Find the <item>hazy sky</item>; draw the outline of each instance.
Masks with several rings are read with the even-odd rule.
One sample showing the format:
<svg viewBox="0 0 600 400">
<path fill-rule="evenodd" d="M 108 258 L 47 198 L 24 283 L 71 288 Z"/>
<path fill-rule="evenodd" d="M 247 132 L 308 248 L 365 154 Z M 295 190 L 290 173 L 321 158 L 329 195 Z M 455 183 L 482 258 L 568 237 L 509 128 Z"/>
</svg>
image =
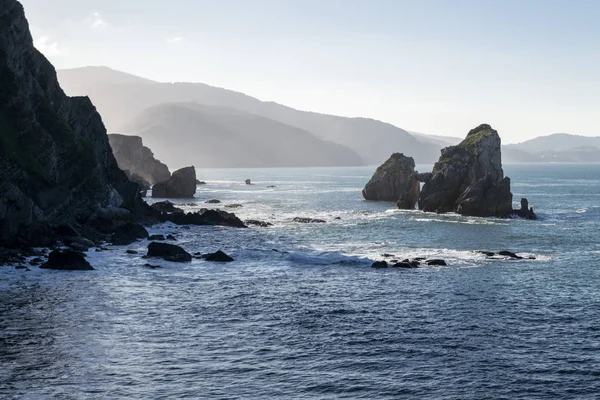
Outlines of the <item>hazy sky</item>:
<svg viewBox="0 0 600 400">
<path fill-rule="evenodd" d="M 271 100 L 297 108 L 348 116 L 366 116 L 390 122 L 405 129 L 432 134 L 464 136 L 469 129 L 484 121 L 498 129 L 506 144 L 556 132 L 600 136 L 600 3 L 596 0 L 451 0 L 170 0 L 22 0 L 38 47 L 59 68 L 102 65 L 160 81 L 184 81 L 201 82 L 243 92 L 263 100 Z"/>
</svg>

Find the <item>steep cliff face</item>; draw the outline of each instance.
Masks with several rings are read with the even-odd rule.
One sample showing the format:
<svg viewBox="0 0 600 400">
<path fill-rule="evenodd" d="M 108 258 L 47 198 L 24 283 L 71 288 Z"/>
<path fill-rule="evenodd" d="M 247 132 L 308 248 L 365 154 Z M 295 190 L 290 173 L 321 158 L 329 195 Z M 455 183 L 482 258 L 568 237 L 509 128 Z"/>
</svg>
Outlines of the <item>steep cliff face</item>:
<svg viewBox="0 0 600 400">
<path fill-rule="evenodd" d="M 127 171 L 132 175 L 139 177 L 149 184 L 152 185 L 158 182 L 166 181 L 171 177 L 171 173 L 166 165 L 155 159 L 152 151 L 143 145 L 142 138 L 138 136 L 132 136 L 117 134 L 108 135 L 111 148 L 119 166 L 122 170 Z"/>
<path fill-rule="evenodd" d="M 385 201 L 391 201 L 398 202 L 398 206 L 403 209 L 414 209 L 419 193 L 420 186 L 415 176 L 415 163 L 413 158 L 400 153 L 394 153 L 385 163 L 378 167 L 373 176 L 367 184 L 362 193 L 365 200 Z"/>
<path fill-rule="evenodd" d="M 137 184 L 131 183 L 118 167 L 111 150 L 102 120 L 89 99 L 84 97 L 68 98 L 58 84 L 55 70 L 48 60 L 34 48 L 23 8 L 17 0 L 0 0 L 0 245 L 43 244 L 51 227 L 66 223 L 85 223 L 94 212 L 106 207 L 123 207 L 135 213 L 144 209 Z"/>
<path fill-rule="evenodd" d="M 419 208 L 424 211 L 435 212 L 456 212 L 464 215 L 485 217 L 489 216 L 506 217 L 513 214 L 512 203 L 512 194 L 510 190 L 510 179 L 504 176 L 501 161 L 501 141 L 498 133 L 488 125 L 483 124 L 469 132 L 466 138 L 459 145 L 448 147 L 442 150 L 442 155 L 434 167 L 431 178 L 426 182 L 419 198 Z"/>
</svg>

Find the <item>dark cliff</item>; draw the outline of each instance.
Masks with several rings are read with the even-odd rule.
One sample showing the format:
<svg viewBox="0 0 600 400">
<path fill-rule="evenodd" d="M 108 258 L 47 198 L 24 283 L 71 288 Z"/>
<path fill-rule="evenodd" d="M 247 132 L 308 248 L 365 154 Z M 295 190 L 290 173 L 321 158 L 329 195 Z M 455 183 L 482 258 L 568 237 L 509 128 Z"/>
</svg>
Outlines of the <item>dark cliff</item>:
<svg viewBox="0 0 600 400">
<path fill-rule="evenodd" d="M 106 207 L 123 207 L 135 214 L 146 209 L 139 195 L 139 186 L 129 181 L 124 172 L 119 169 L 111 150 L 104 125 L 94 106 L 87 97 L 71 98 L 65 95 L 58 83 L 55 70 L 49 61 L 35 49 L 22 5 L 15 0 L 0 0 L 0 245 L 44 245 L 53 227 L 63 224 L 85 224 L 93 214 Z"/>
<path fill-rule="evenodd" d="M 160 182 L 166 181 L 171 177 L 171 173 L 166 165 L 155 159 L 152 151 L 143 144 L 142 137 L 117 134 L 108 135 L 111 148 L 120 168 L 125 171 L 129 171 L 129 173 L 142 179 L 150 185 Z"/>
</svg>

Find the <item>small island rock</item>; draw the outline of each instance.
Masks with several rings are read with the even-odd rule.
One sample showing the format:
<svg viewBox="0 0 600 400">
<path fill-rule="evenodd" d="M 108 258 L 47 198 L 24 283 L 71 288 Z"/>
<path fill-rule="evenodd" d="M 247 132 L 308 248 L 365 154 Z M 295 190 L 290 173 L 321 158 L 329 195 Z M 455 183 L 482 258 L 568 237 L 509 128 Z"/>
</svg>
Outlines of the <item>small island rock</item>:
<svg viewBox="0 0 600 400">
<path fill-rule="evenodd" d="M 386 162 L 379 167 L 365 187 L 362 193 L 365 200 L 382 201 L 392 201 L 397 202 L 399 207 L 403 209 L 414 209 L 419 195 L 420 185 L 415 175 L 415 163 L 413 158 L 400 153 L 394 153 Z"/>
<path fill-rule="evenodd" d="M 168 181 L 156 183 L 152 188 L 152 197 L 157 198 L 193 198 L 196 191 L 196 174 L 194 166 L 181 169 L 174 172 Z"/>
</svg>

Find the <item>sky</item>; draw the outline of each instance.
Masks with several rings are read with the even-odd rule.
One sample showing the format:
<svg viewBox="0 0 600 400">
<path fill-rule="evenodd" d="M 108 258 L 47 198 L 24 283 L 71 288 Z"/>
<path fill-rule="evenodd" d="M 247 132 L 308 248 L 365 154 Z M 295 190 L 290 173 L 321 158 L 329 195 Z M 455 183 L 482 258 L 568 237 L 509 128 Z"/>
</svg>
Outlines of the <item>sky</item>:
<svg viewBox="0 0 600 400">
<path fill-rule="evenodd" d="M 108 67 L 163 82 L 200 82 L 242 92 L 265 101 L 274 101 L 299 109 L 353 117 L 370 117 L 391 123 L 407 130 L 438 135 L 464 137 L 471 128 L 485 122 L 497 129 L 506 144 L 559 132 L 591 136 L 600 136 L 600 1 L 594 0 L 297 0 L 22 0 L 36 46 L 59 69 L 92 65 Z"/>
</svg>

